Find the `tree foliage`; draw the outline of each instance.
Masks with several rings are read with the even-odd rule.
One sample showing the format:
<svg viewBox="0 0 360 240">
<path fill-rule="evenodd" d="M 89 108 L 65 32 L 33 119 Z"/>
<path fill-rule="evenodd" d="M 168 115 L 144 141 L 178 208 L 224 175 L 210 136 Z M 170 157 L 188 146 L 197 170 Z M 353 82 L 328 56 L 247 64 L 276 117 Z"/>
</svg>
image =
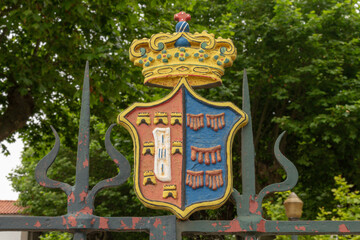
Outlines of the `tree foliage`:
<svg viewBox="0 0 360 240">
<path fill-rule="evenodd" d="M 351 221 L 360 220 L 360 194 L 358 190 L 351 190 L 355 186 L 347 183 L 346 179 L 341 176 L 334 176 L 335 188 L 331 189 L 332 195 L 332 199 L 337 203 L 332 210 L 327 210 L 323 207 L 320 207 L 316 213 L 316 220 L 322 221 L 327 220 L 346 220 Z M 289 195 L 290 191 L 282 193 L 276 193 L 273 198 L 273 199 L 266 202 L 263 205 L 264 210 L 269 219 L 274 220 L 287 220 L 285 213 L 285 208 L 283 204 L 286 199 Z M 329 240 L 334 239 L 334 236 L 302 236 L 298 238 L 301 240 Z M 350 239 L 355 240 L 359 240 L 360 236 L 349 236 L 337 236 L 336 240 L 337 239 L 342 240 Z M 292 238 L 289 236 L 277 236 L 276 239 L 281 240 L 289 240 Z"/>
<path fill-rule="evenodd" d="M 90 164 L 91 186 L 100 180 L 116 175 L 117 170 L 104 150 L 104 133 L 120 112 L 135 101 L 150 102 L 166 95 L 168 90 L 144 87 L 142 83 L 141 69 L 133 66 L 128 57 L 128 50 L 132 39 L 147 37 L 159 32 L 173 32 L 174 25 L 173 14 L 183 10 L 191 14 L 190 32 L 208 31 L 224 38 L 231 38 L 237 47 L 238 55 L 233 67 L 226 70 L 222 87 L 197 91 L 213 101 L 230 101 L 241 107 L 241 83 L 243 68 L 247 69 L 250 87 L 258 190 L 270 183 L 281 181 L 286 175 L 273 156 L 273 144 L 281 131 L 286 130 L 287 134 L 281 146 L 287 157 L 295 163 L 300 173 L 299 183 L 295 190 L 308 206 L 304 214 L 307 219 L 314 218 L 320 202 L 326 201 L 325 208 L 330 209 L 337 201 L 328 201 L 333 184 L 332 176 L 341 174 L 356 186 L 360 186 L 359 174 L 360 156 L 359 142 L 360 116 L 360 103 L 358 95 L 360 88 L 360 26 L 359 7 L 355 1 L 311 0 L 195 1 L 111 1 L 85 0 L 44 1 L 32 0 L 27 1 L 5 0 L 0 2 L 0 50 L 2 57 L 0 61 L 0 139 L 11 139 L 12 133 L 19 130 L 26 147 L 23 156 L 22 164 L 11 177 L 14 188 L 20 192 L 20 203 L 29 207 L 27 212 L 37 215 L 57 215 L 65 213 L 66 198 L 63 193 L 42 188 L 35 183 L 33 171 L 37 163 L 52 148 L 53 138 L 49 125 L 54 125 L 61 137 L 61 149 L 54 165 L 50 168 L 49 177 L 70 183 L 74 183 L 77 135 L 79 119 L 81 86 L 86 59 L 90 61 L 91 93 L 91 160 Z M 107 216 L 140 216 L 162 214 L 166 213 L 144 208 L 136 198 L 132 188 L 132 177 L 123 186 L 101 191 L 96 199 L 96 214 Z M 113 144 L 133 163 L 131 136 L 119 126 L 113 133 Z M 228 219 L 235 215 L 234 207 L 229 203 L 219 210 L 195 213 L 192 218 L 205 219 L 209 218 Z M 241 190 L 240 137 L 238 133 L 233 149 L 234 187 Z"/>
</svg>

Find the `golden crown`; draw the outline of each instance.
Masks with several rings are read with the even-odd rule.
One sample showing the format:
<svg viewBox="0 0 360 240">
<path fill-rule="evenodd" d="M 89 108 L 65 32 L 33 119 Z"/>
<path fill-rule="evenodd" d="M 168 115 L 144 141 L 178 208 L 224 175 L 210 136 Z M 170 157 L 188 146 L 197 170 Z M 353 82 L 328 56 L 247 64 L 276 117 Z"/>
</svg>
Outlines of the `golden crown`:
<svg viewBox="0 0 360 240">
<path fill-rule="evenodd" d="M 195 88 L 211 87 L 221 85 L 222 81 L 221 78 L 224 74 L 224 67 L 231 67 L 236 57 L 236 49 L 233 43 L 230 39 L 224 39 L 220 37 L 215 39 L 214 34 L 210 34 L 206 32 L 198 33 L 189 33 L 189 24 L 186 22 L 191 19 L 190 15 L 183 12 L 174 15 L 174 19 L 177 21 L 175 33 L 161 33 L 155 34 L 149 39 L 134 40 L 130 47 L 130 60 L 137 66 L 143 66 L 144 85 L 171 88 L 176 86 L 181 77 L 186 77 L 189 84 Z"/>
</svg>

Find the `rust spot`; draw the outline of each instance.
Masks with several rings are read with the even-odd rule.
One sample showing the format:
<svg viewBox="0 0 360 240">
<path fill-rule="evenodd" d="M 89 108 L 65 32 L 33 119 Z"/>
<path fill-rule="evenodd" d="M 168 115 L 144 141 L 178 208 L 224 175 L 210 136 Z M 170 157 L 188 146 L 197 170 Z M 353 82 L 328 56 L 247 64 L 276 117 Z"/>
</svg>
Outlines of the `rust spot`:
<svg viewBox="0 0 360 240">
<path fill-rule="evenodd" d="M 84 159 L 86 160 L 83 162 L 83 168 L 85 168 L 89 166 L 89 162 L 88 159 Z"/>
<path fill-rule="evenodd" d="M 94 224 L 95 223 L 95 219 L 94 217 L 91 221 L 91 224 Z"/>
<path fill-rule="evenodd" d="M 252 232 L 253 229 L 252 226 L 249 226 L 249 228 Z"/>
<path fill-rule="evenodd" d="M 299 226 L 301 227 L 295 226 L 295 229 L 299 231 L 306 231 L 306 230 L 305 226 Z"/>
<path fill-rule="evenodd" d="M 24 224 L 27 226 L 30 224 L 26 223 Z"/>
<path fill-rule="evenodd" d="M 100 217 L 100 221 L 99 226 L 100 229 L 106 229 L 110 228 L 108 226 L 108 221 L 110 221 L 106 218 L 102 217 Z"/>
<path fill-rule="evenodd" d="M 86 197 L 88 194 L 84 191 L 83 191 L 79 194 L 80 200 L 80 201 L 84 201 Z"/>
<path fill-rule="evenodd" d="M 161 220 L 158 218 L 157 217 L 153 225 L 156 229 L 160 223 L 161 225 Z"/>
<path fill-rule="evenodd" d="M 91 215 L 93 213 L 93 209 L 91 209 L 91 208 L 87 206 L 88 207 L 86 207 L 79 211 L 79 213 L 87 214 Z"/>
<path fill-rule="evenodd" d="M 39 221 L 38 220 L 34 226 L 38 228 L 42 226 L 41 225 Z"/>
<path fill-rule="evenodd" d="M 75 218 L 76 217 L 70 216 L 68 218 L 68 223 L 73 227 L 75 227 L 77 224 L 77 222 Z"/>
<path fill-rule="evenodd" d="M 260 232 L 266 232 L 265 225 L 265 223 L 266 221 L 262 219 L 257 225 L 257 231 Z"/>
<path fill-rule="evenodd" d="M 276 230 L 279 231 L 280 231 L 278 226 L 276 226 Z"/>
<path fill-rule="evenodd" d="M 63 215 L 62 220 L 62 225 L 66 225 L 66 219 Z"/>
<path fill-rule="evenodd" d="M 212 223 L 214 224 L 210 224 L 215 228 L 217 225 L 217 223 Z"/>
<path fill-rule="evenodd" d="M 129 229 L 129 228 L 121 219 L 120 223 L 121 221 L 121 228 L 124 229 Z"/>
<path fill-rule="evenodd" d="M 71 200 L 74 204 L 75 200 L 75 197 L 73 191 L 68 197 L 68 202 L 69 204 Z"/>
<path fill-rule="evenodd" d="M 224 230 L 224 232 L 236 232 L 247 231 L 242 229 L 238 220 L 232 220 L 229 225 L 230 225 L 228 229 Z"/>
<path fill-rule="evenodd" d="M 342 232 L 350 232 L 350 231 L 345 224 L 341 224 L 340 226 L 339 224 L 339 231 Z"/>
<path fill-rule="evenodd" d="M 78 145 L 82 144 L 83 141 L 81 139 L 78 144 L 80 144 Z"/>
<path fill-rule="evenodd" d="M 113 159 L 113 161 L 117 164 L 119 164 L 119 161 L 117 159 Z"/>
<path fill-rule="evenodd" d="M 38 183 L 42 186 L 46 186 L 46 184 L 47 183 L 43 182 Z"/>
<path fill-rule="evenodd" d="M 166 232 L 164 231 L 163 230 L 163 235 L 166 236 Z"/>
<path fill-rule="evenodd" d="M 135 229 L 136 224 L 143 218 L 140 217 L 133 217 L 132 220 L 132 228 Z"/>
<path fill-rule="evenodd" d="M 250 196 L 249 201 L 249 211 L 254 214 L 258 208 L 258 204 L 256 200 L 257 200 L 256 196 L 254 200 L 253 201 L 252 196 Z"/>
</svg>

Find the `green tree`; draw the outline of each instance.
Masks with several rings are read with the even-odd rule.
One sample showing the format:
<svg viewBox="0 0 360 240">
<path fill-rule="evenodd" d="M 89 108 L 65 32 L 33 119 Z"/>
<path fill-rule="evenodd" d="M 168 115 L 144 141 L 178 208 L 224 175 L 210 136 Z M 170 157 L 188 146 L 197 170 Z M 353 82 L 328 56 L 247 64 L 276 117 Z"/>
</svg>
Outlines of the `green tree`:
<svg viewBox="0 0 360 240">
<path fill-rule="evenodd" d="M 316 213 L 317 215 L 316 220 L 322 221 L 326 220 L 330 220 L 334 221 L 339 220 L 350 220 L 348 221 L 360 220 L 360 194 L 358 190 L 352 191 L 353 185 L 347 183 L 346 179 L 341 176 L 334 176 L 335 188 L 331 190 L 333 196 L 332 197 L 333 201 L 337 203 L 332 210 L 327 210 L 323 207 L 320 207 Z M 278 193 L 274 194 L 273 198 L 269 200 L 263 204 L 264 211 L 269 219 L 274 220 L 287 220 L 283 203 L 288 196 L 290 192 Z M 331 236 L 327 236 L 302 236 L 298 238 L 304 240 L 310 239 L 317 240 L 328 240 L 335 239 Z M 360 236 L 353 236 L 338 236 L 338 240 L 347 240 L 345 239 L 359 240 Z M 292 238 L 289 236 L 277 236 L 276 239 L 281 240 L 289 240 Z M 305 203 L 303 208 L 307 208 L 308 205 Z"/>
<path fill-rule="evenodd" d="M 77 137 L 80 107 L 79 100 L 85 60 L 90 60 L 92 125 L 91 134 L 91 187 L 100 180 L 116 175 L 116 168 L 104 150 L 103 138 L 106 128 L 115 121 L 116 115 L 135 101 L 149 102 L 164 97 L 168 90 L 143 87 L 141 69 L 133 66 L 128 57 L 128 49 L 133 39 L 147 37 L 159 32 L 173 32 L 174 25 L 173 14 L 181 10 L 191 13 L 190 32 L 207 30 L 217 37 L 232 38 L 238 50 L 238 57 L 231 69 L 226 70 L 222 87 L 197 91 L 213 101 L 231 101 L 241 107 L 241 81 L 244 67 L 248 72 L 251 95 L 254 138 L 256 157 L 257 189 L 283 179 L 285 174 L 273 156 L 273 146 L 276 138 L 282 130 L 288 130 L 281 147 L 287 157 L 295 163 L 300 173 L 299 183 L 295 191 L 303 193 L 300 197 L 310 206 L 304 214 L 308 220 L 314 217 L 320 203 L 330 198 L 330 190 L 334 185 L 331 176 L 342 174 L 356 186 L 360 186 L 359 173 L 360 150 L 359 145 L 360 113 L 358 93 L 360 89 L 360 29 L 359 8 L 355 1 L 315 0 L 302 1 L 298 0 L 208 1 L 118 1 L 76 0 L 54 1 L 28 1 L 6 0 L 0 2 L 0 49 L 2 57 L 0 61 L 0 139 L 10 139 L 14 131 L 19 130 L 25 145 L 22 164 L 11 177 L 15 189 L 21 192 L 20 203 L 29 207 L 27 211 L 36 215 L 59 215 L 65 212 L 66 198 L 63 193 L 42 188 L 35 183 L 33 171 L 38 161 L 50 151 L 54 140 L 49 126 L 54 125 L 61 137 L 61 150 L 49 174 L 51 178 L 70 183 L 74 181 Z M 96 199 L 96 214 L 107 216 L 140 216 L 162 214 L 166 213 L 147 209 L 140 204 L 133 193 L 131 176 L 128 182 L 120 187 L 102 191 Z M 120 127 L 113 132 L 113 143 L 132 163 L 133 155 L 130 135 Z M 204 219 L 212 218 L 223 219 L 233 218 L 235 211 L 230 202 L 219 210 L 195 213 L 191 218 Z M 235 188 L 241 189 L 240 137 L 235 138 L 233 163 Z M 325 209 L 330 209 L 337 201 L 326 201 Z M 109 239 L 115 235 L 108 234 Z"/>
</svg>

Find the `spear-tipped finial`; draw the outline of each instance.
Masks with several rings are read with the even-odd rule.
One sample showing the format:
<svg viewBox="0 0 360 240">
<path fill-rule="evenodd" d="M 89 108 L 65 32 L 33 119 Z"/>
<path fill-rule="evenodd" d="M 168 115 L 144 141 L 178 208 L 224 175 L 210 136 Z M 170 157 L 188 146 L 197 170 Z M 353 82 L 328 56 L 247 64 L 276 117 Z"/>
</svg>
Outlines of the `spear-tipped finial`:
<svg viewBox="0 0 360 240">
<path fill-rule="evenodd" d="M 76 177 L 74 189 L 73 193 L 77 198 L 80 194 L 87 195 L 89 188 L 89 155 L 90 133 L 90 94 L 89 71 L 89 64 L 87 60 L 84 74 L 84 78 L 82 94 L 81 111 L 80 116 L 80 120 L 78 140 L 77 160 L 76 171 Z M 75 205 L 80 204 L 80 206 L 83 206 L 84 202 L 76 202 L 75 200 Z M 71 210 L 79 208 L 77 206 L 73 206 Z"/>
<path fill-rule="evenodd" d="M 243 111 L 247 113 L 249 118 L 248 123 L 242 130 L 242 167 L 243 195 L 249 195 L 254 196 L 256 192 L 255 191 L 255 152 L 253 143 L 252 122 L 251 118 L 250 99 L 248 82 L 246 70 L 244 68 L 243 83 L 243 103 L 242 105 Z"/>
</svg>

